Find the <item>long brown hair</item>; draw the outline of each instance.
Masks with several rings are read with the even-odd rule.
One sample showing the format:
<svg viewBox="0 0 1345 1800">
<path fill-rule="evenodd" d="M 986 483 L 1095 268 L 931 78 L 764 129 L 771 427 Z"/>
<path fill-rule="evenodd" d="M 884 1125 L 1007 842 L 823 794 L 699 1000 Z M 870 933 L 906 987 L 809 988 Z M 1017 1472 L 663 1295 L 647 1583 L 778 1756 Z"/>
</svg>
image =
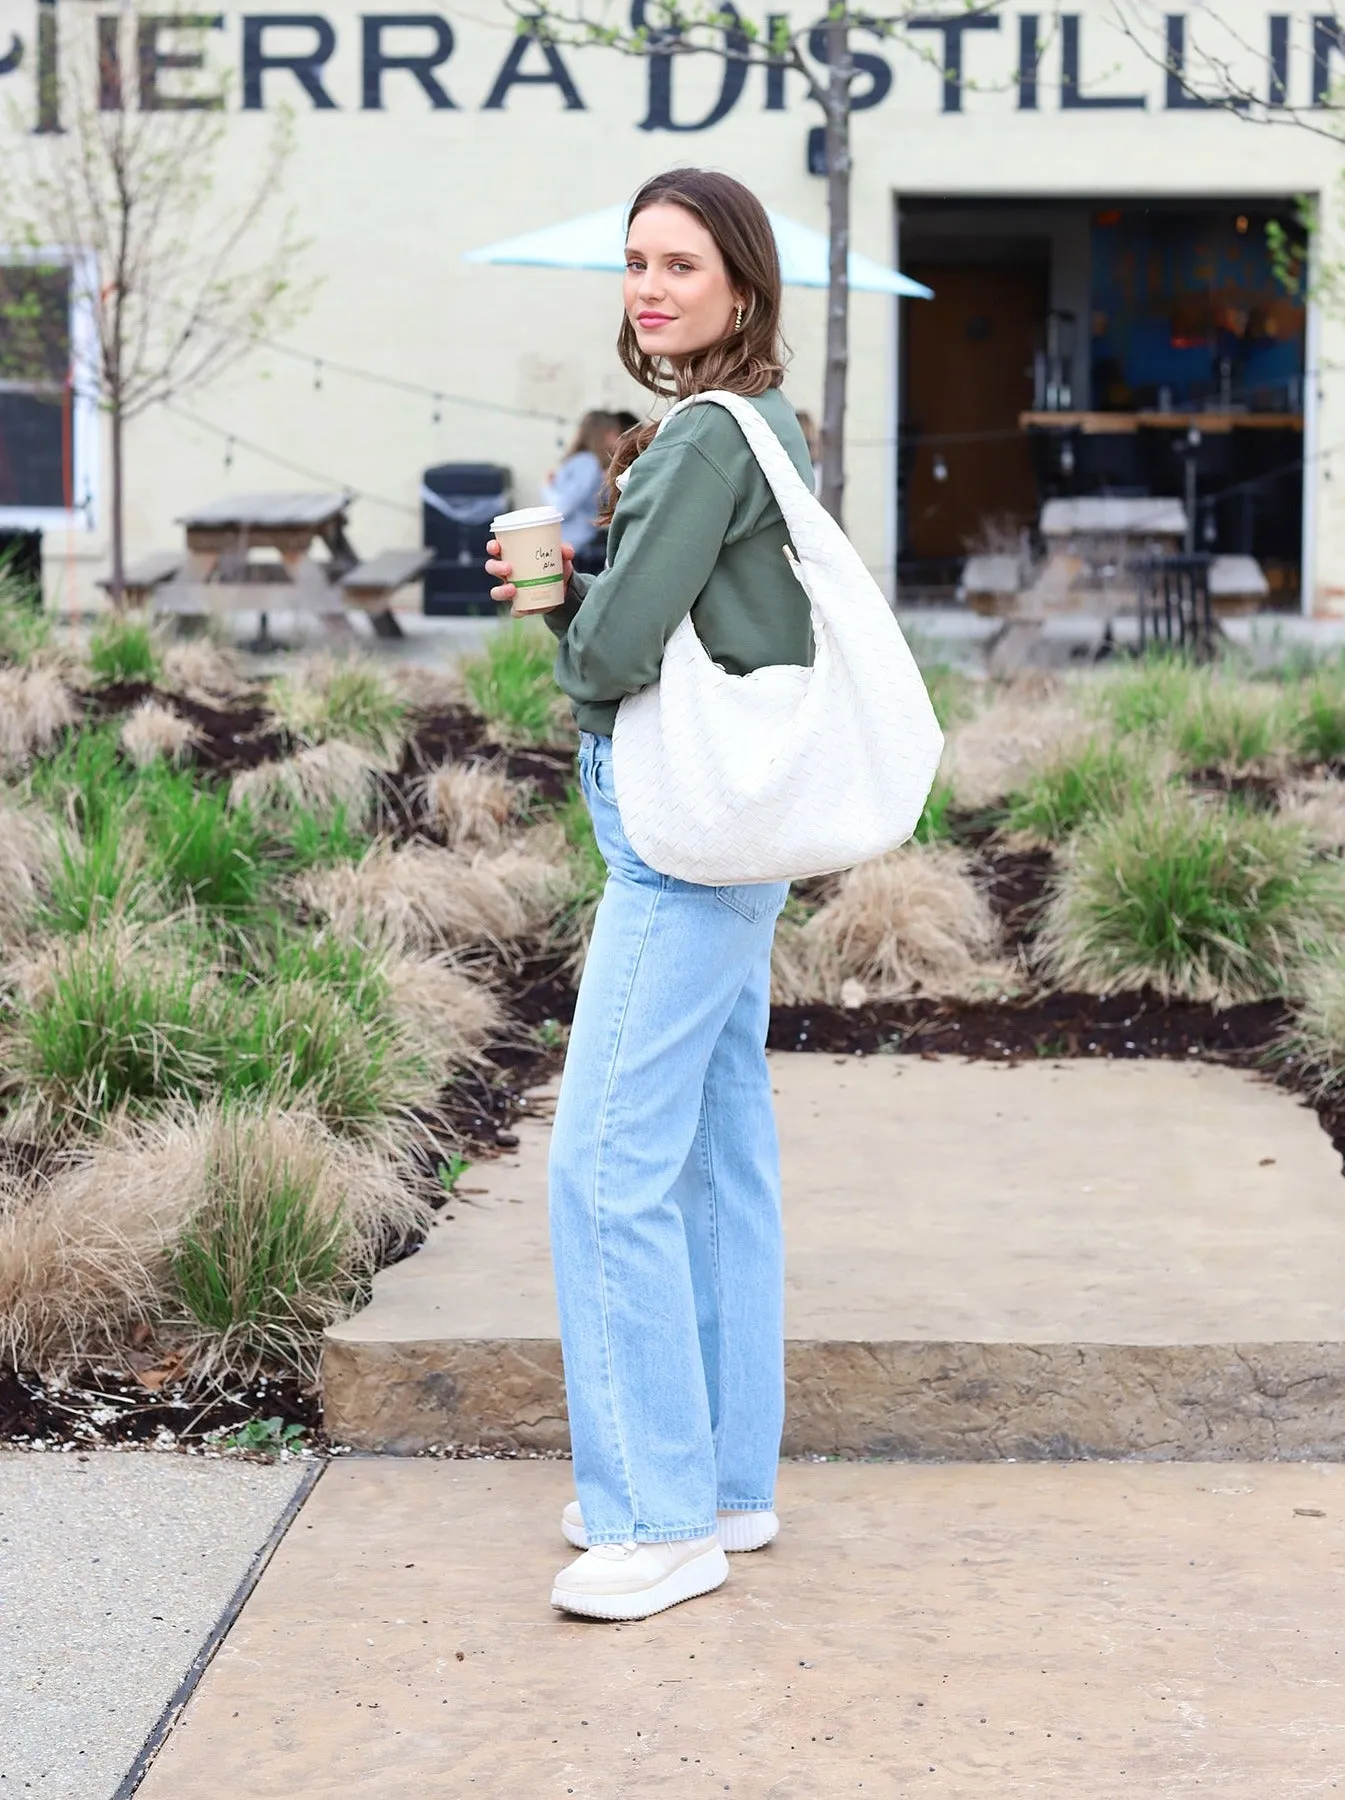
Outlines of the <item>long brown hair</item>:
<svg viewBox="0 0 1345 1800">
<path fill-rule="evenodd" d="M 647 207 L 664 204 L 684 207 L 707 229 L 721 254 L 732 289 L 743 297 L 743 323 L 718 341 L 673 364 L 646 354 L 640 349 L 634 326 L 624 311 L 617 344 L 620 361 L 631 376 L 654 395 L 678 400 L 717 387 L 752 398 L 782 384 L 787 351 L 781 333 L 781 274 L 777 247 L 766 209 L 750 190 L 726 173 L 685 167 L 654 177 L 639 190 L 630 207 L 630 223 Z M 608 482 L 600 524 L 610 523 L 616 495 L 616 479 L 652 441 L 657 424 L 646 423 L 626 432 L 618 442 L 608 470 Z"/>
<path fill-rule="evenodd" d="M 590 410 L 580 420 L 575 436 L 565 453 L 566 459 L 585 452 L 593 453 L 606 468 L 609 459 L 608 441 L 611 433 L 619 428 L 615 414 L 604 410 Z"/>
</svg>

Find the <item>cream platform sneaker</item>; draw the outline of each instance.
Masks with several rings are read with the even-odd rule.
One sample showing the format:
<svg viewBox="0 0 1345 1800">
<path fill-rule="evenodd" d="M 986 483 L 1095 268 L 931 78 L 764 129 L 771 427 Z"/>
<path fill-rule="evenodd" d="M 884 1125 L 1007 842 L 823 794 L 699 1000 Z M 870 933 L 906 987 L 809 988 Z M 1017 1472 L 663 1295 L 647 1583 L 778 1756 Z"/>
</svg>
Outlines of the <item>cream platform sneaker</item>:
<svg viewBox="0 0 1345 1800">
<path fill-rule="evenodd" d="M 779 1519 L 773 1511 L 763 1512 L 722 1512 L 718 1513 L 718 1539 L 723 1550 L 731 1554 L 755 1551 L 768 1545 L 779 1532 Z M 563 1510 L 561 1521 L 562 1532 L 567 1542 L 582 1550 L 587 1549 L 587 1538 L 580 1505 L 577 1500 L 567 1504 Z"/>
<path fill-rule="evenodd" d="M 717 1537 L 662 1543 L 601 1545 L 590 1549 L 557 1575 L 551 1596 L 551 1606 L 567 1612 L 603 1620 L 628 1621 L 646 1618 L 681 1602 L 719 1588 L 728 1577 L 728 1564 Z"/>
</svg>

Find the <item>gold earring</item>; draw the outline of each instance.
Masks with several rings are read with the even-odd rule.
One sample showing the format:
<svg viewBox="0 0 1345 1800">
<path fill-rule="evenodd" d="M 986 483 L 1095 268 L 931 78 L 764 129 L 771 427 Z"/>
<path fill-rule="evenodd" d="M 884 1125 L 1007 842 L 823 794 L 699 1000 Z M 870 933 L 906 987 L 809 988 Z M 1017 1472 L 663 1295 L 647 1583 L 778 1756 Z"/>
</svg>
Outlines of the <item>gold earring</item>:
<svg viewBox="0 0 1345 1800">
<path fill-rule="evenodd" d="M 744 321 L 744 309 L 740 304 L 736 309 L 735 332 L 741 331 Z"/>
</svg>

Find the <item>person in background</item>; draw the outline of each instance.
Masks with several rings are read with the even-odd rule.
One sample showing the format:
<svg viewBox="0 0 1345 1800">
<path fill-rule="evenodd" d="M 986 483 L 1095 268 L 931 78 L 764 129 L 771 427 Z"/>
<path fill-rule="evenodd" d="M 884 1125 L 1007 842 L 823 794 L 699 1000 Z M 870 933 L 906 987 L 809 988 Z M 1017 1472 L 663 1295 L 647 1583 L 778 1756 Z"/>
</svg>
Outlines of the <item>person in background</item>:
<svg viewBox="0 0 1345 1800">
<path fill-rule="evenodd" d="M 544 481 L 540 495 L 544 503 L 553 505 L 563 513 L 562 536 L 574 547 L 576 567 L 590 572 L 602 569 L 606 538 L 595 521 L 603 501 L 607 469 L 621 430 L 613 413 L 593 409 L 583 416 L 574 438 L 558 468 Z"/>
</svg>

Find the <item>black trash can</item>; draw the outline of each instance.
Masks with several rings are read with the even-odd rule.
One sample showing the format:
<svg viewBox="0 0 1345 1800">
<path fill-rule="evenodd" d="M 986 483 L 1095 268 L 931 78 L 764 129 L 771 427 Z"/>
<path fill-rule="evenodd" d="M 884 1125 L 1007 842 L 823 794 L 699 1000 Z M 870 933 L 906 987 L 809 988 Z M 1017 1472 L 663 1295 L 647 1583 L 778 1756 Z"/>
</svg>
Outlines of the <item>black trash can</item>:
<svg viewBox="0 0 1345 1800">
<path fill-rule="evenodd" d="M 42 604 L 42 540 L 40 532 L 0 529 L 0 577 L 11 591 L 16 591 L 38 606 Z"/>
<path fill-rule="evenodd" d="M 492 584 L 483 567 L 490 522 L 497 514 L 511 509 L 512 471 L 496 464 L 449 463 L 426 469 L 422 481 L 423 544 L 436 553 L 424 576 L 424 610 L 427 615 L 490 615 L 498 609 L 488 595 Z"/>
</svg>

